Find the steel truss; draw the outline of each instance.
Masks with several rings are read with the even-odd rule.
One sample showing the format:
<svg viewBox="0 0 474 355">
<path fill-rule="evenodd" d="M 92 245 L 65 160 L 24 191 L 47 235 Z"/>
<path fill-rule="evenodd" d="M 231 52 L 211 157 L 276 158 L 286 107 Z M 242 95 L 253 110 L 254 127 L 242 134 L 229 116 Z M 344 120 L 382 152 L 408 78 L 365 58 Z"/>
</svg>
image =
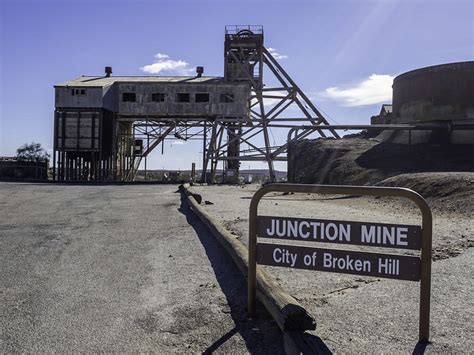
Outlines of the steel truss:
<svg viewBox="0 0 474 355">
<path fill-rule="evenodd" d="M 330 124 L 327 120 L 272 55 L 263 45 L 263 29 L 259 26 L 227 26 L 226 30 L 225 49 L 225 77 L 227 81 L 247 81 L 251 89 L 251 95 L 249 100 L 250 116 L 248 120 L 239 120 L 235 122 L 231 120 L 217 119 L 213 124 L 213 134 L 208 147 L 203 170 L 204 182 L 207 165 L 211 164 L 211 177 L 213 173 L 212 166 L 220 159 L 226 161 L 228 166 L 234 161 L 233 169 L 238 170 L 239 161 L 262 161 L 267 162 L 271 181 L 275 181 L 274 161 L 285 161 L 288 145 L 304 136 L 304 132 L 297 134 L 289 141 L 285 140 L 279 143 L 271 142 L 272 128 L 285 129 L 296 128 L 306 124 L 317 126 Z M 281 86 L 275 87 L 264 86 L 263 79 L 264 68 L 268 68 L 270 73 Z M 296 105 L 302 117 L 292 118 L 285 117 L 285 113 Z M 331 136 L 335 138 L 340 138 L 335 130 L 329 129 L 326 133 L 321 130 L 316 130 L 321 137 Z M 287 121 L 292 123 L 285 127 L 273 125 L 275 122 Z M 276 100 L 273 107 L 266 109 L 265 100 Z M 239 148 L 237 153 L 231 154 L 229 150 L 234 144 Z M 221 138 L 223 134 L 227 135 L 227 140 Z M 263 137 L 264 146 L 260 146 Z M 247 144 L 247 149 L 241 148 Z"/>
<path fill-rule="evenodd" d="M 322 137 L 340 138 L 334 129 L 320 130 L 318 126 L 330 124 L 327 120 L 272 55 L 263 45 L 263 29 L 259 26 L 227 26 L 225 40 L 225 80 L 229 82 L 246 82 L 250 85 L 249 117 L 179 118 L 168 118 L 164 119 L 156 117 L 128 118 L 118 117 L 118 121 L 133 122 L 133 130 L 118 136 L 118 145 L 125 140 L 142 139 L 144 143 L 143 152 L 138 155 L 131 154 L 122 176 L 123 180 L 134 181 L 141 162 L 166 139 L 198 139 L 203 141 L 201 181 L 213 183 L 219 160 L 224 162 L 224 171 L 236 178 L 241 161 L 262 161 L 268 164 L 270 181 L 275 181 L 274 161 L 287 161 L 286 155 L 289 144 L 306 136 L 309 132 L 305 129 L 286 140 L 288 129 L 311 125 L 315 127 L 315 131 Z M 279 87 L 266 87 L 263 82 L 264 68 L 268 68 L 269 72 L 278 83 Z M 272 128 L 287 131 L 279 135 L 284 137 L 282 142 L 271 141 Z M 289 109 L 297 107 L 300 113 L 299 117 L 285 117 Z M 275 100 L 272 107 L 266 107 L 266 100 Z M 279 126 L 277 122 L 290 122 Z"/>
</svg>

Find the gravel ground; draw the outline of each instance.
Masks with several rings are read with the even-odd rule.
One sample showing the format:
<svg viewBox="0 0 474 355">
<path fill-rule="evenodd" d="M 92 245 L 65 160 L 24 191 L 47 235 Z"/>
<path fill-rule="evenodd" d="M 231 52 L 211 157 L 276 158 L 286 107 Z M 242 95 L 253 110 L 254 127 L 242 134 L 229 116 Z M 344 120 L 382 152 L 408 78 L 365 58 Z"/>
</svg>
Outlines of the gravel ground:
<svg viewBox="0 0 474 355">
<path fill-rule="evenodd" d="M 378 352 L 391 353 L 411 353 L 417 344 L 418 324 L 419 284 L 407 281 L 382 279 L 330 273 L 261 266 L 268 269 L 291 294 L 301 302 L 316 319 L 318 324 L 314 334 L 322 338 L 328 348 L 337 353 L 356 352 L 371 353 Z M 434 207 L 432 292 L 431 333 L 432 344 L 426 349 L 426 353 L 470 353 L 474 347 L 473 333 L 474 303 L 472 296 L 474 290 L 472 278 L 474 267 L 473 257 L 474 233 L 474 222 L 470 213 L 461 209 L 456 213 Z M 386 198 L 348 197 L 298 194 L 285 196 L 273 194 L 262 200 L 259 207 L 259 214 L 303 217 L 410 224 L 419 224 L 422 218 L 416 207 L 410 202 Z M 248 236 L 248 210 L 251 197 L 257 188 L 254 184 L 241 187 L 217 186 L 192 187 L 194 191 L 213 204 L 202 204 L 205 208 L 246 244 Z M 364 251 L 376 252 L 388 249 L 368 248 Z M 301 243 L 307 246 L 329 247 L 325 245 Z M 345 246 L 344 249 L 359 249 L 355 246 Z M 473 204 L 474 201 L 462 201 L 463 204 Z M 435 204 L 437 200 L 430 200 L 429 204 Z"/>
<path fill-rule="evenodd" d="M 238 270 L 213 238 L 181 201 L 176 187 L 168 185 L 126 186 L 76 186 L 0 183 L 0 353 L 76 353 L 107 352 L 198 353 L 215 351 L 219 353 L 283 353 L 282 337 L 276 325 L 260 305 L 259 321 L 253 323 L 246 320 L 246 284 Z"/>
</svg>

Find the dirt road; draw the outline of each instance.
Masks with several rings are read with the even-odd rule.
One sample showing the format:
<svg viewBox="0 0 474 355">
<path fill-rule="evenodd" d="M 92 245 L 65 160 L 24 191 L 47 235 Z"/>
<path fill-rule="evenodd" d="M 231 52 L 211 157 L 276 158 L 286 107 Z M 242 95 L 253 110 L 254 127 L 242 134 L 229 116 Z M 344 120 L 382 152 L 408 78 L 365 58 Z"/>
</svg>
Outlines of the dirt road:
<svg viewBox="0 0 474 355">
<path fill-rule="evenodd" d="M 274 267 L 260 266 L 269 270 L 290 293 L 315 317 L 318 324 L 315 334 L 321 338 L 331 350 L 337 353 L 412 353 L 417 343 L 418 324 L 419 284 L 414 282 Z M 471 214 L 473 201 L 460 201 L 459 206 L 465 206 L 454 211 L 436 205 L 436 200 L 429 200 L 433 211 L 433 252 L 431 334 L 433 343 L 425 350 L 429 353 L 470 353 L 474 347 L 473 335 L 474 304 L 473 300 L 474 284 L 472 277 L 474 270 L 474 222 Z M 263 215 L 304 217 L 321 219 L 363 221 L 386 223 L 419 224 L 421 220 L 420 213 L 412 203 L 393 199 L 331 196 L 297 194 L 289 195 L 274 194 L 266 197 L 260 202 L 259 213 Z M 218 219 L 244 243 L 248 244 L 248 211 L 251 197 L 259 186 L 248 185 L 241 187 L 217 186 L 192 187 L 192 190 L 202 195 L 204 208 Z M 388 253 L 387 249 L 365 247 L 364 251 Z M 304 245 L 332 249 L 338 246 L 318 244 Z M 361 249 L 355 246 L 346 245 L 343 249 Z"/>
<path fill-rule="evenodd" d="M 246 306 L 245 281 L 227 255 L 183 204 L 175 186 L 73 186 L 0 183 L 0 353 L 39 353 L 103 352 L 200 353 L 204 352 L 231 353 L 264 352 L 281 353 L 283 349 L 281 335 L 277 327 L 260 306 L 260 322 L 247 322 L 245 311 Z"/>
</svg>

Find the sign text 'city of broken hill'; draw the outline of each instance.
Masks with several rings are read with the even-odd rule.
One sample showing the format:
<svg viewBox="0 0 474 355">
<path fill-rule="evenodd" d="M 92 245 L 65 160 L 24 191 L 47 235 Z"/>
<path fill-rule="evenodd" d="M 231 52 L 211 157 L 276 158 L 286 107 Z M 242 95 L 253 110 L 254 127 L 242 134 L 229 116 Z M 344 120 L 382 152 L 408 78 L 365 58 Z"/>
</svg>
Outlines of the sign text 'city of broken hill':
<svg viewBox="0 0 474 355">
<path fill-rule="evenodd" d="M 261 238 L 329 243 L 348 244 L 419 250 L 421 246 L 421 228 L 416 226 L 358 222 L 307 219 L 264 216 L 257 216 L 257 236 Z M 420 277 L 420 258 L 408 256 L 327 249 L 311 248 L 277 244 L 257 243 L 257 264 L 334 272 L 418 281 Z"/>
<path fill-rule="evenodd" d="M 257 264 L 368 276 L 415 281 L 420 281 L 420 297 L 419 342 L 429 342 L 431 266 L 432 232 L 432 216 L 430 208 L 421 195 L 409 189 L 396 187 L 288 184 L 268 184 L 256 191 L 251 200 L 249 214 L 248 316 L 252 318 L 256 316 Z M 412 225 L 316 219 L 258 215 L 259 202 L 265 195 L 272 192 L 295 193 L 308 193 L 384 197 L 396 197 L 410 200 L 418 206 L 422 219 L 421 226 Z M 384 248 L 418 250 L 422 253 L 416 256 L 345 250 L 338 245 L 351 245 Z M 290 242 L 307 242 L 332 243 L 336 249 L 307 247 L 292 245 Z M 282 242 L 274 245 L 274 240 Z"/>
</svg>

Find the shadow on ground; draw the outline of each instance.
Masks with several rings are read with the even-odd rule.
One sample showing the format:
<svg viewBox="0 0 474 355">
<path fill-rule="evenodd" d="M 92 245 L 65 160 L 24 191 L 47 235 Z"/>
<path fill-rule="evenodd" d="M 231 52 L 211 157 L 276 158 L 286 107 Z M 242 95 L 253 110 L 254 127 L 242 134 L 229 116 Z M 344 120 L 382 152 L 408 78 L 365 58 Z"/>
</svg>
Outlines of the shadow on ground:
<svg viewBox="0 0 474 355">
<path fill-rule="evenodd" d="M 206 227 L 194 214 L 189 208 L 185 197 L 181 194 L 181 205 L 177 210 L 185 216 L 189 225 L 193 227 L 203 246 L 210 261 L 220 287 L 224 294 L 230 309 L 230 314 L 236 327 L 227 331 L 222 330 L 224 334 L 206 349 L 204 349 L 203 354 L 210 354 L 217 350 L 230 339 L 235 335 L 239 334 L 245 342 L 249 353 L 261 353 L 284 354 L 284 346 L 283 337 L 278 327 L 262 305 L 257 305 L 257 316 L 256 320 L 248 320 L 247 314 L 246 281 L 235 264 L 229 257 L 225 249 L 219 245 Z"/>
<path fill-rule="evenodd" d="M 427 342 L 421 342 L 421 341 L 417 343 L 412 354 L 415 355 L 422 355 L 425 353 L 427 346 L 431 343 Z"/>
</svg>

